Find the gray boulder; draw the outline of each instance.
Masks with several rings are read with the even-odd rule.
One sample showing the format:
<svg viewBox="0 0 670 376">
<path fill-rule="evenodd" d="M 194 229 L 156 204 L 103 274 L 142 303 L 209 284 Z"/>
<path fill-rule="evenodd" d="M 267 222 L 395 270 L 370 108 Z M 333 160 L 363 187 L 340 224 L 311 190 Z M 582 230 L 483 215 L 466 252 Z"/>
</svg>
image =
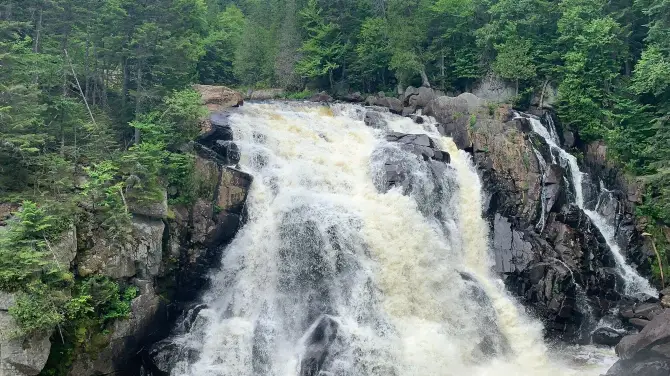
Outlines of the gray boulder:
<svg viewBox="0 0 670 376">
<path fill-rule="evenodd" d="M 424 108 L 439 95 L 432 89 L 427 87 L 421 87 L 417 88 L 410 86 L 405 90 L 403 102 L 404 106 L 412 109 L 412 113 L 415 109 Z"/>
<path fill-rule="evenodd" d="M 320 92 L 314 95 L 310 98 L 310 101 L 315 102 L 323 102 L 321 103 L 328 102 L 333 102 L 333 98 L 325 91 Z"/>
<path fill-rule="evenodd" d="M 376 98 L 374 105 L 381 106 L 389 109 L 393 113 L 397 114 L 401 114 L 403 110 L 402 102 L 399 99 L 391 97 L 385 97 L 381 98 Z"/>
<path fill-rule="evenodd" d="M 474 115 L 476 109 L 471 107 L 467 99 L 461 96 L 457 97 L 450 97 L 442 96 L 431 101 L 425 108 L 425 114 L 434 117 L 439 124 L 438 131 L 445 136 L 452 137 L 457 146 L 462 149 L 470 148 L 473 142 L 471 136 L 470 129 L 471 116 Z"/>
<path fill-rule="evenodd" d="M 47 361 L 51 348 L 50 337 L 51 333 L 37 333 L 27 337 L 14 337 L 20 328 L 6 310 L 15 303 L 13 294 L 1 293 L 0 298 L 0 373 L 4 376 L 29 376 L 38 375 L 44 367 Z"/>
<path fill-rule="evenodd" d="M 663 308 L 660 303 L 643 303 L 634 307 L 633 310 L 634 318 L 642 319 L 650 321 L 654 319 L 655 316 L 663 312 Z"/>
<path fill-rule="evenodd" d="M 666 343 L 670 343 L 670 310 L 664 310 L 663 312 L 655 316 L 653 320 L 642 329 L 640 333 L 624 337 L 616 348 L 617 355 L 623 359 L 633 359 L 639 353 L 649 349 L 654 346 Z"/>
</svg>

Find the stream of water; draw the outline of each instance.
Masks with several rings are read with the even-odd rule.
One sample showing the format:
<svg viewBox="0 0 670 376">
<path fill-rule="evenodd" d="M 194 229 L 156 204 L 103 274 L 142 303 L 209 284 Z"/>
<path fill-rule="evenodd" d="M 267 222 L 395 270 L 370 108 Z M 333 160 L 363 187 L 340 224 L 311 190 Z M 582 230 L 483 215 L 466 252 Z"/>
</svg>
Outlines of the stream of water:
<svg viewBox="0 0 670 376">
<path fill-rule="evenodd" d="M 616 230 L 608 220 L 595 210 L 586 207 L 583 189 L 584 179 L 589 177 L 579 169 L 577 158 L 559 146 L 560 141 L 552 122 L 546 127 L 538 118 L 528 116 L 534 132 L 541 136 L 550 147 L 553 163 L 556 163 L 556 154 L 562 167 L 568 171 L 575 196 L 575 203 L 590 219 L 603 236 L 616 263 L 616 269 L 624 281 L 623 292 L 627 296 L 645 295 L 657 297 L 658 293 L 649 283 L 646 279 L 638 274 L 631 265 L 627 263 L 625 256 L 616 240 Z"/>
</svg>

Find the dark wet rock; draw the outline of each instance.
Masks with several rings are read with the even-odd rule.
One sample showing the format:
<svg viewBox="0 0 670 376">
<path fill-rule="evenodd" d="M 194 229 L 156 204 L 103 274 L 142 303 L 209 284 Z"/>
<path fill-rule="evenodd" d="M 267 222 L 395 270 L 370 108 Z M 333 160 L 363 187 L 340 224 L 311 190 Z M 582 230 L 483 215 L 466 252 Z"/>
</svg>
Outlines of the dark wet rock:
<svg viewBox="0 0 670 376">
<path fill-rule="evenodd" d="M 210 116 L 211 129 L 198 137 L 196 141 L 201 144 L 210 147 L 212 147 L 217 140 L 229 141 L 233 139 L 233 133 L 230 127 L 228 118 L 230 113 L 215 113 Z"/>
<path fill-rule="evenodd" d="M 180 352 L 180 346 L 172 341 L 168 339 L 159 342 L 153 345 L 151 349 L 148 352 L 153 373 L 157 375 L 169 375 L 171 371 L 179 360 L 179 356 L 175 356 Z"/>
<path fill-rule="evenodd" d="M 413 114 L 408 116 L 417 124 L 424 124 L 426 121 L 424 117 L 419 115 Z"/>
<path fill-rule="evenodd" d="M 643 360 L 637 361 L 620 360 L 609 369 L 606 376 L 668 376 L 670 373 L 670 358 L 650 357 Z"/>
<path fill-rule="evenodd" d="M 402 103 L 399 99 L 390 97 L 386 97 L 384 98 L 379 98 L 375 101 L 375 105 L 384 107 L 389 109 L 389 111 L 395 114 L 402 114 L 403 108 Z"/>
<path fill-rule="evenodd" d="M 432 159 L 433 160 L 448 163 L 450 162 L 450 157 L 449 153 L 438 149 L 435 143 L 428 135 L 422 134 L 404 134 L 402 133 L 392 132 L 386 135 L 386 141 L 393 142 L 400 144 L 402 149 L 409 151 L 427 161 Z"/>
<path fill-rule="evenodd" d="M 544 176 L 543 189 L 545 204 L 545 209 L 547 212 L 554 211 L 558 211 L 566 202 L 566 190 L 564 177 L 565 175 L 565 171 L 561 166 L 554 164 L 550 164 Z"/>
<path fill-rule="evenodd" d="M 564 131 L 563 134 L 564 140 L 563 144 L 564 148 L 568 149 L 574 147 L 576 144 L 577 138 L 575 132 L 571 131 Z"/>
<path fill-rule="evenodd" d="M 366 111 L 364 118 L 364 123 L 368 126 L 377 129 L 386 129 L 387 123 L 384 117 L 381 112 L 375 111 Z"/>
<path fill-rule="evenodd" d="M 151 332 L 126 331 L 133 340 L 124 342 L 128 345 L 119 352 L 124 354 L 133 353 L 132 361 L 115 362 L 112 367 L 96 361 L 88 362 L 98 367 L 107 366 L 105 373 L 139 374 L 138 368 L 142 366 L 154 375 L 165 375 L 178 359 L 196 359 L 192 349 L 176 346 L 168 337 L 178 318 L 182 317 L 176 332 L 188 332 L 200 316 L 199 312 L 207 306 L 201 305 L 186 309 L 210 285 L 209 271 L 219 266 L 223 249 L 234 237 L 244 222 L 246 214 L 245 205 L 253 179 L 251 175 L 227 166 L 239 162 L 239 150 L 232 140 L 232 134 L 227 117 L 214 114 L 212 118 L 213 129 L 200 137 L 191 147 L 197 152 L 194 168 L 197 177 L 196 186 L 189 188 L 198 194 L 192 204 L 171 206 L 172 216 L 165 221 L 166 228 L 156 249 L 164 256 L 158 273 L 151 282 L 162 301 L 168 300 L 171 304 L 160 309 L 152 321 L 152 325 L 145 328 Z M 259 133 L 255 138 L 263 138 Z"/>
<path fill-rule="evenodd" d="M 532 259 L 532 245 L 523 239 L 524 233 L 512 229 L 512 225 L 508 219 L 496 213 L 493 222 L 493 243 L 495 259 L 495 270 L 499 273 L 509 273 L 518 272 L 524 270 Z M 534 275 L 540 271 L 536 267 Z M 543 268 L 541 274 L 545 274 Z"/>
<path fill-rule="evenodd" d="M 299 376 L 316 376 L 320 375 L 325 362 L 331 347 L 337 336 L 339 324 L 328 316 L 322 316 L 312 331 L 308 336 L 306 342 L 306 350 L 302 357 Z"/>
<path fill-rule="evenodd" d="M 226 165 L 234 165 L 239 163 L 241 156 L 239 148 L 233 141 L 227 141 L 217 140 L 211 149 L 219 155 Z"/>
<path fill-rule="evenodd" d="M 591 336 L 593 343 L 612 347 L 617 345 L 623 337 L 623 332 L 607 327 L 603 327 L 597 329 L 593 332 Z"/>
<path fill-rule="evenodd" d="M 437 98 L 432 104 L 440 103 L 440 113 L 432 112 L 433 116 L 443 116 L 440 127 L 457 127 L 452 136 L 462 140 L 457 145 L 467 150 L 471 147 L 475 162 L 480 169 L 487 198 L 485 211 L 490 224 L 496 271 L 501 274 L 508 288 L 545 321 L 548 336 L 567 340 L 579 338 L 587 343 L 600 317 L 619 304 L 623 282 L 615 269 L 615 262 L 605 240 L 586 214 L 571 201 L 575 191 L 566 182 L 569 172 L 552 158 L 552 151 L 543 139 L 532 133 L 529 119 L 519 118 L 510 119 L 503 115 L 486 115 L 471 106 L 477 98 Z M 473 125 L 458 122 L 452 113 L 461 112 L 477 115 Z M 623 234 L 630 222 L 620 221 L 619 231 Z M 621 206 L 614 206 L 617 212 L 622 213 Z M 621 245 L 632 244 L 629 239 Z"/>
<path fill-rule="evenodd" d="M 617 353 L 621 359 L 632 359 L 639 354 L 644 352 L 654 346 L 666 343 L 670 343 L 670 310 L 666 310 L 655 317 L 652 321 L 645 325 L 639 334 L 624 337 L 616 349 Z M 630 319 L 632 320 L 639 320 L 641 319 Z"/>
</svg>

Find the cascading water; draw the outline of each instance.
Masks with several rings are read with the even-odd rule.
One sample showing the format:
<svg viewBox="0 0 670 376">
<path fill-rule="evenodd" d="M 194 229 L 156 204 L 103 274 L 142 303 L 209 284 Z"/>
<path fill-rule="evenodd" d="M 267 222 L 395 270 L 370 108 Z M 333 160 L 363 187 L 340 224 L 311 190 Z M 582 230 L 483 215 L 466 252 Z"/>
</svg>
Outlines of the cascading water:
<svg viewBox="0 0 670 376">
<path fill-rule="evenodd" d="M 552 158 L 552 163 L 556 163 L 556 155 L 562 167 L 567 169 L 569 173 L 571 182 L 574 192 L 574 199 L 575 203 L 590 219 L 603 236 L 611 252 L 616 263 L 616 269 L 624 281 L 623 292 L 625 295 L 632 296 L 642 294 L 656 297 L 658 293 L 649 283 L 646 279 L 639 275 L 627 262 L 616 240 L 616 229 L 596 210 L 592 210 L 586 207 L 583 191 L 583 181 L 586 174 L 580 171 L 577 159 L 559 146 L 560 142 L 552 122 L 547 129 L 541 120 L 532 116 L 526 115 L 531 124 L 533 131 L 542 137 L 550 147 Z"/>
<path fill-rule="evenodd" d="M 457 149 L 451 139 L 439 137 L 433 124 L 418 125 L 406 118 L 383 113 L 386 126 L 376 130 L 363 123 L 364 108 L 351 105 L 328 107 L 274 103 L 248 104 L 229 117 L 243 156 L 241 166 L 255 177 L 248 201 L 248 222 L 224 252 L 221 270 L 212 276 L 212 286 L 203 298 L 207 308 L 200 310 L 188 331 L 173 339 L 179 352 L 173 356 L 172 376 L 304 376 L 349 375 L 353 376 L 562 375 L 598 375 L 608 368 L 608 363 L 575 366 L 558 360 L 543 342 L 541 325 L 527 318 L 505 291 L 502 282 L 491 274 L 487 223 L 482 217 L 482 186 L 469 155 Z M 451 164 L 422 160 L 395 143 L 386 141 L 387 131 L 429 135 L 438 147 L 451 153 Z M 389 165 L 401 166 L 408 184 L 389 189 L 384 178 Z"/>
</svg>

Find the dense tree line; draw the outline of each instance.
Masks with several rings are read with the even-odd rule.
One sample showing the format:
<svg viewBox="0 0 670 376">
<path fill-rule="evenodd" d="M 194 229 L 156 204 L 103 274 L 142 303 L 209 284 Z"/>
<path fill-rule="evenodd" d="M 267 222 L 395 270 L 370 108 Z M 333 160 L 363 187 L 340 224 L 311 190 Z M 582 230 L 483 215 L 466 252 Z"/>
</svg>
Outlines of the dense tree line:
<svg viewBox="0 0 670 376">
<path fill-rule="evenodd" d="M 543 93 L 549 85 L 558 87 L 557 111 L 562 123 L 578 131 L 582 141 L 603 139 L 629 173 L 643 178 L 649 187 L 641 211 L 656 223 L 670 224 L 670 0 L 123 0 L 0 0 L 0 202 L 27 202 L 18 223 L 0 237 L 0 289 L 27 294 L 17 313 L 26 332 L 76 322 L 60 329 L 75 336 L 105 322 L 99 317 L 117 317 L 127 310 L 121 289 L 107 281 L 80 281 L 41 258 L 51 238 L 90 210 L 113 239 L 128 236 L 127 199 L 155 201 L 166 186 L 177 187 L 170 200 L 187 203 L 193 158 L 179 146 L 195 136 L 202 111 L 197 94 L 187 88 L 193 83 L 222 84 L 238 87 L 279 87 L 302 93 L 326 89 L 334 93 L 383 91 L 394 93 L 408 85 L 424 85 L 455 93 L 470 90 L 477 81 L 492 73 L 516 87 L 518 107 L 527 105 L 532 93 Z M 97 301 L 91 289 L 107 292 L 110 297 Z M 52 294 L 67 287 L 72 294 Z M 35 310 L 46 314 L 30 317 Z"/>
</svg>

